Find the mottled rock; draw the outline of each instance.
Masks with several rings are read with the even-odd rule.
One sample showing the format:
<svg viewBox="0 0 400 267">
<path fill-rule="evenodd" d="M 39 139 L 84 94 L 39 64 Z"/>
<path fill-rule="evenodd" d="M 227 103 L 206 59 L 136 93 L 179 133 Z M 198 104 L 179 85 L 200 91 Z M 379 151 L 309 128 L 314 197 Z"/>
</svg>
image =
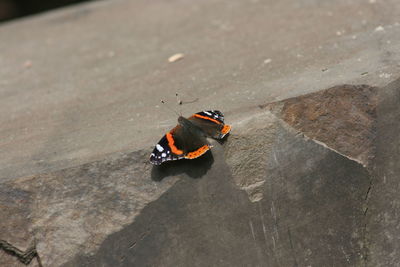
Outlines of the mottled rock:
<svg viewBox="0 0 400 267">
<path fill-rule="evenodd" d="M 179 181 L 155 201 L 146 206 L 133 222 L 106 238 L 95 255 L 87 255 L 83 253 L 63 266 L 269 266 L 352 266 L 361 265 L 363 261 L 364 213 L 363 205 L 371 177 L 363 166 L 324 147 L 309 139 L 305 139 L 295 131 L 272 120 L 273 115 L 264 112 L 245 122 L 236 124 L 233 132 L 224 146 L 215 145 L 213 152 L 214 162 L 208 173 L 199 179 L 184 178 Z M 250 122 L 263 122 L 275 123 L 273 138 L 266 140 L 267 145 L 260 148 L 260 139 L 264 138 L 266 129 L 257 124 L 253 124 L 255 131 L 249 131 Z M 244 192 L 242 183 L 248 180 L 249 184 L 256 178 L 257 190 L 264 196 L 254 201 L 254 194 Z M 236 147 L 243 158 L 230 156 Z M 245 173 L 246 165 L 239 165 L 245 159 L 251 167 Z M 224 156 L 227 152 L 230 164 L 225 163 Z M 256 154 L 255 158 L 250 156 L 253 150 Z M 247 152 L 243 147 L 247 144 Z M 176 168 L 173 163 L 170 168 Z"/>
<path fill-rule="evenodd" d="M 26 215 L 16 220 L 26 224 L 22 231 L 36 240 L 36 247 L 44 266 L 92 266 L 111 265 L 115 266 L 188 265 L 200 266 L 283 265 L 309 265 L 322 266 L 334 263 L 338 266 L 362 264 L 364 258 L 365 220 L 364 212 L 365 196 L 370 184 L 370 175 L 363 166 L 307 138 L 267 111 L 261 111 L 233 124 L 235 130 L 223 146 L 215 143 L 212 153 L 196 161 L 183 160 L 159 167 L 150 167 L 146 152 L 122 153 L 116 154 L 103 160 L 46 174 L 17 179 L 1 185 L 23 193 L 26 199 L 29 195 L 31 205 L 26 207 Z M 168 173 L 176 175 L 184 173 L 188 176 L 176 183 L 176 178 L 168 177 Z M 0 238 L 6 239 L 13 235 L 11 231 Z M 6 218 L 4 222 L 13 223 L 13 218 Z"/>
<path fill-rule="evenodd" d="M 366 0 L 338 0 L 328 1 L 292 0 L 240 1 L 218 0 L 188 1 L 173 0 L 169 1 L 153 0 L 151 6 L 146 0 L 95 1 L 0 25 L 0 63 L 0 181 L 49 172 L 102 159 L 110 153 L 134 151 L 146 149 L 159 139 L 161 134 L 176 123 L 175 115 L 158 107 L 160 98 L 173 104 L 177 90 L 186 104 L 183 108 L 184 116 L 208 108 L 217 108 L 223 111 L 231 121 L 245 110 L 258 105 L 318 91 L 333 86 L 347 83 L 383 86 L 395 79 L 399 69 L 400 53 L 397 45 L 400 41 L 400 2 L 396 0 L 377 1 L 373 6 Z M 185 54 L 185 58 L 173 64 L 167 62 L 168 57 L 178 52 Z M 380 24 L 386 31 L 374 32 Z M 263 62 L 267 59 L 272 59 L 268 65 Z M 29 68 L 23 66 L 30 61 Z"/>
<path fill-rule="evenodd" d="M 12 246 L 15 251 L 28 251 L 33 246 L 45 266 L 179 266 L 399 266 L 398 165 L 398 83 L 384 88 L 399 73 L 400 5 L 398 0 L 377 1 L 371 5 L 364 0 L 342 1 L 271 1 L 167 1 L 97 1 L 2 25 L 0 29 L 0 174 L 0 243 Z M 227 122 L 233 125 L 232 134 L 221 147 L 216 141 L 211 152 L 196 160 L 174 162 L 157 167 L 150 166 L 147 160 L 153 144 L 176 122 L 175 117 L 158 106 L 160 97 L 172 102 L 177 91 L 182 95 L 185 115 L 207 108 L 217 108 L 223 111 Z M 23 264 L 3 248 L 0 252 L 0 265 L 17 266 Z M 185 53 L 185 58 L 172 64 L 167 62 L 168 57 L 178 52 Z M 375 119 L 376 87 L 383 102 L 378 104 Z M 258 108 L 263 103 L 272 103 L 271 110 Z M 339 86 L 344 84 L 365 84 L 369 86 Z M 39 265 L 38 256 L 29 264 Z"/>
<path fill-rule="evenodd" d="M 374 141 L 376 134 L 376 108 L 378 100 L 377 92 L 377 88 L 366 85 L 340 85 L 325 90 L 276 102 L 262 106 L 271 110 L 291 126 L 300 131 L 308 137 L 322 143 L 332 149 L 366 166 L 370 163 L 374 155 Z"/>
<path fill-rule="evenodd" d="M 72 258 L 78 253 L 93 253 L 106 236 L 120 229 L 125 225 L 131 223 L 134 218 L 146 204 L 156 199 L 175 182 L 176 178 L 168 179 L 162 182 L 156 182 L 151 179 L 150 166 L 147 153 L 141 151 L 132 153 L 120 153 L 109 156 L 103 160 L 48 173 L 16 179 L 12 181 L 0 184 L 0 205 L 5 207 L 5 214 L 1 213 L 1 228 L 7 230 L 0 233 L 0 240 L 4 240 L 22 250 L 27 249 L 32 243 L 33 239 L 36 243 L 36 249 L 44 266 L 59 266 Z M 7 262 L 11 256 L 6 255 L 2 257 Z"/>
<path fill-rule="evenodd" d="M 11 184 L 0 184 L 0 207 L 1 211 L 0 218 L 0 266 L 13 266 L 24 265 L 9 255 L 13 255 L 12 251 L 3 248 L 3 244 L 10 244 L 15 248 L 22 251 L 27 251 L 34 243 L 34 238 L 29 230 L 31 225 L 30 214 L 33 202 L 34 201 L 32 192 L 20 189 Z M 4 252 L 8 250 L 8 255 Z"/>
<path fill-rule="evenodd" d="M 263 198 L 263 192 L 262 188 L 265 182 L 265 175 L 267 171 L 267 165 L 263 160 L 267 154 L 271 154 L 272 145 L 276 139 L 278 129 L 282 127 L 278 120 L 270 112 L 263 112 L 258 114 L 255 114 L 237 122 L 232 125 L 235 130 L 233 134 L 229 138 L 225 151 L 225 155 L 226 161 L 231 170 L 232 175 L 235 183 L 238 187 L 247 192 L 251 201 L 256 202 Z"/>
<path fill-rule="evenodd" d="M 373 178 L 368 196 L 366 215 L 368 219 L 366 226 L 367 236 L 366 243 L 369 249 L 368 260 L 368 266 L 398 266 L 400 262 L 400 196 L 399 192 L 400 186 L 400 124 L 400 79 L 385 87 L 380 93 L 381 101 L 377 108 L 378 121 L 377 126 L 376 155 L 373 165 Z"/>
</svg>

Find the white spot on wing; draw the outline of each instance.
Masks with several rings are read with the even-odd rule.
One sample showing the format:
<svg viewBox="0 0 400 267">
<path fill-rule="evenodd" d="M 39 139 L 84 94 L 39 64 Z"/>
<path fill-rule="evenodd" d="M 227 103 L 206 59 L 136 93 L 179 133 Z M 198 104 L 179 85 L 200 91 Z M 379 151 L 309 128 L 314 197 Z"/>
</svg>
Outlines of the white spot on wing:
<svg viewBox="0 0 400 267">
<path fill-rule="evenodd" d="M 166 157 L 167 154 L 166 153 L 162 153 L 161 155 L 162 157 Z"/>
<path fill-rule="evenodd" d="M 202 112 L 209 116 L 212 116 L 212 114 L 206 111 L 204 111 Z"/>
<path fill-rule="evenodd" d="M 163 147 L 161 145 L 157 144 L 156 147 L 156 149 L 160 152 L 164 151 Z"/>
</svg>

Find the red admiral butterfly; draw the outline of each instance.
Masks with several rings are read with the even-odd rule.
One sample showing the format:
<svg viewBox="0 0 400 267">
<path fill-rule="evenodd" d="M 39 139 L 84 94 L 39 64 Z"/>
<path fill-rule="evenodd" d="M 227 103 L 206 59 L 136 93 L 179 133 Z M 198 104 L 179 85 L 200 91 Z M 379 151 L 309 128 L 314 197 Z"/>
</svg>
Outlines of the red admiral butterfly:
<svg viewBox="0 0 400 267">
<path fill-rule="evenodd" d="M 230 132 L 232 126 L 224 124 L 224 116 L 220 111 L 214 110 L 210 110 L 197 113 L 188 118 L 185 118 L 181 116 L 178 119 L 178 125 L 170 131 L 158 142 L 150 156 L 150 161 L 152 164 L 159 165 L 164 162 L 167 161 L 183 159 L 193 159 L 199 157 L 208 151 L 211 147 L 209 143 L 207 142 L 206 137 L 211 137 L 215 139 L 221 139 Z"/>
</svg>

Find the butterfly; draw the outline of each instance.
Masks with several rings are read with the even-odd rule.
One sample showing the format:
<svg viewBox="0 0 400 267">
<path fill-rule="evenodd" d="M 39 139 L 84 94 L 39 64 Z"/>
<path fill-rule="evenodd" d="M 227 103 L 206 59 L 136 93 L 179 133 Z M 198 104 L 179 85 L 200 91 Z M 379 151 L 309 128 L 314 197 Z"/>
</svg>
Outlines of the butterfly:
<svg viewBox="0 0 400 267">
<path fill-rule="evenodd" d="M 201 156 L 211 149 L 211 145 L 207 142 L 207 136 L 216 139 L 222 139 L 231 131 L 231 126 L 224 123 L 224 115 L 219 110 L 209 110 L 207 111 L 202 111 L 194 114 L 188 118 L 181 116 L 178 119 L 178 125 L 171 130 L 165 135 L 161 139 L 156 145 L 150 156 L 150 161 L 152 164 L 159 165 L 166 161 L 169 161 L 183 159 L 193 159 Z"/>
</svg>

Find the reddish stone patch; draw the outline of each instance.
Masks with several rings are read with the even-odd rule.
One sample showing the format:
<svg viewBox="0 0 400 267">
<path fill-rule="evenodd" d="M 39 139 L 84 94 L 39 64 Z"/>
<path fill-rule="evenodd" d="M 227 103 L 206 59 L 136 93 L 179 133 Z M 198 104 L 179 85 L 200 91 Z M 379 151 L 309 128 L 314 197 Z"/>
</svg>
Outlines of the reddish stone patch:
<svg viewBox="0 0 400 267">
<path fill-rule="evenodd" d="M 377 88 L 366 85 L 340 85 L 321 91 L 268 104 L 262 107 L 267 107 L 275 114 L 294 128 L 302 132 L 307 136 L 321 142 L 343 154 L 357 160 L 365 165 L 369 163 L 374 154 L 374 147 L 373 143 L 376 133 L 375 127 L 376 121 L 376 109 L 378 100 L 377 93 Z"/>
</svg>

